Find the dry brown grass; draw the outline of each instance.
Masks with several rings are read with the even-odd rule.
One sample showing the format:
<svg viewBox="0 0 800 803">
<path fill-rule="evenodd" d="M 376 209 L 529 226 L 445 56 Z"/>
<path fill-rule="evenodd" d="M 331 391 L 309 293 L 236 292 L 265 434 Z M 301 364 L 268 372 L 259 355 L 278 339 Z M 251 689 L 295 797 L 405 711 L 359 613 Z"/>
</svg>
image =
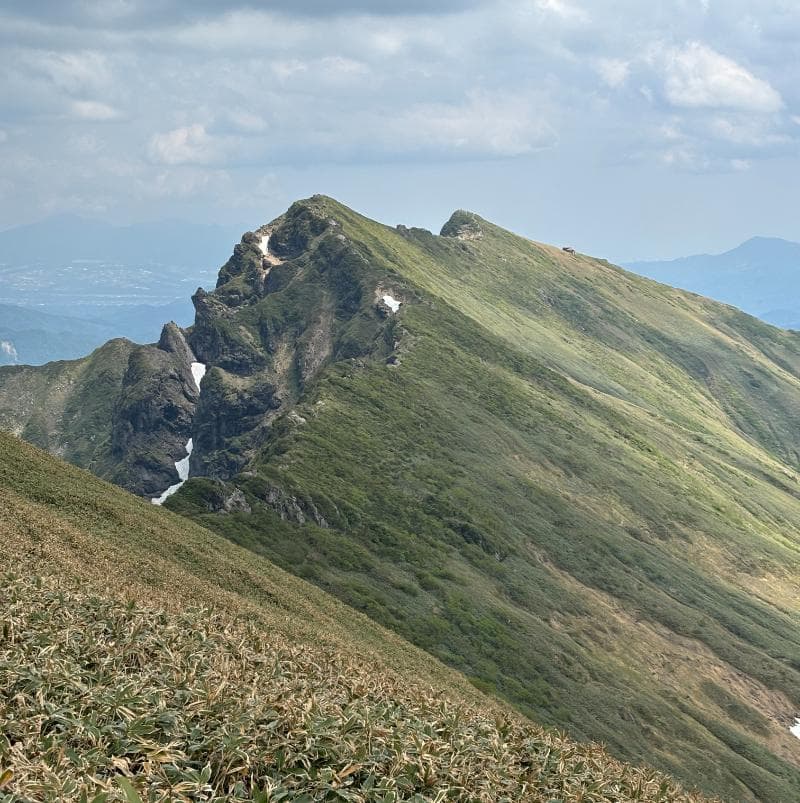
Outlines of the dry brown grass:
<svg viewBox="0 0 800 803">
<path fill-rule="evenodd" d="M 348 800 L 352 801 L 447 800 L 478 801 L 548 801 L 697 800 L 657 773 L 616 763 L 598 748 L 448 699 L 422 686 L 407 686 L 335 650 L 294 643 L 278 633 L 266 633 L 256 622 L 201 608 L 169 614 L 157 609 L 105 599 L 55 578 L 5 578 L 0 596 L 4 619 L 0 656 L 0 765 L 13 773 L 0 800 L 135 800 L 130 788 L 149 801 Z"/>
<path fill-rule="evenodd" d="M 338 800 L 365 801 L 700 801 L 664 776 L 615 761 L 596 745 L 575 743 L 557 732 L 543 730 L 473 689 L 465 679 L 315 588 L 197 526 L 131 496 L 0 433 L 0 540 L 17 573 L 0 581 L 0 803 L 76 801 L 309 801 Z"/>
</svg>

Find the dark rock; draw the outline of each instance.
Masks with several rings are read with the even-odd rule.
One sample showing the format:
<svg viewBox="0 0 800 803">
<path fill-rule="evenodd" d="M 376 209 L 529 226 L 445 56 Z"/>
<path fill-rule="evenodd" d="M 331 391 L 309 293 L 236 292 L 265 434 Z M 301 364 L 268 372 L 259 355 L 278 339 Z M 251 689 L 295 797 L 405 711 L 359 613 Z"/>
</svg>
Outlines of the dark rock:
<svg viewBox="0 0 800 803">
<path fill-rule="evenodd" d="M 275 412 L 281 408 L 282 399 L 275 385 L 260 376 L 246 386 L 234 376 L 216 366 L 206 374 L 201 401 L 197 409 L 194 425 L 194 449 L 190 463 L 192 473 L 227 480 L 243 467 L 247 461 L 246 446 L 256 440 Z"/>
<path fill-rule="evenodd" d="M 265 488 L 262 498 L 267 505 L 280 515 L 281 519 L 295 522 L 301 525 L 310 520 L 320 527 L 325 528 L 329 527 L 328 523 L 318 510 L 315 504 L 310 499 L 304 499 L 289 494 L 277 486 L 269 485 Z"/>
<path fill-rule="evenodd" d="M 292 259 L 298 256 L 307 249 L 312 241 L 327 229 L 332 227 L 327 217 L 314 207 L 313 202 L 301 201 L 293 204 L 273 231 L 270 237 L 270 250 L 278 256 L 285 259 Z"/>
<path fill-rule="evenodd" d="M 111 427 L 111 454 L 117 463 L 111 480 L 136 493 L 147 496 L 157 495 L 179 479 L 173 463 L 185 456 L 187 443 L 192 431 L 192 422 L 199 395 L 190 368 L 191 354 L 179 329 L 173 324 L 165 327 L 158 346 L 142 346 L 131 353 L 120 392 L 113 409 Z"/>
<path fill-rule="evenodd" d="M 473 213 L 463 210 L 457 210 L 444 225 L 441 230 L 440 235 L 444 237 L 451 237 L 466 240 L 471 240 L 480 239 L 484 236 L 481 219 Z"/>
<path fill-rule="evenodd" d="M 170 322 L 164 326 L 159 340 L 158 347 L 162 350 L 174 355 L 184 364 L 189 365 L 194 360 L 194 356 L 187 342 L 183 332 L 174 322 Z"/>
</svg>

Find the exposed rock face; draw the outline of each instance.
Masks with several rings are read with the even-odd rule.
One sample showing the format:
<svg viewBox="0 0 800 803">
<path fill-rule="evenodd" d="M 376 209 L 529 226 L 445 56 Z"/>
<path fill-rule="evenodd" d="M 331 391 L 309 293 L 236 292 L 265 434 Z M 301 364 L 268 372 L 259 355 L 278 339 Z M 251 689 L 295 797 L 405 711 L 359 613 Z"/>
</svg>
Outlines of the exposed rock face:
<svg viewBox="0 0 800 803">
<path fill-rule="evenodd" d="M 323 528 L 328 528 L 328 523 L 311 500 L 292 495 L 277 486 L 268 486 L 264 491 L 262 499 L 267 505 L 280 515 L 283 520 L 289 520 L 301 524 L 310 521 Z"/>
<path fill-rule="evenodd" d="M 242 490 L 237 488 L 232 491 L 230 495 L 225 497 L 223 501 L 223 510 L 227 513 L 236 512 L 250 513 L 251 509 Z"/>
<path fill-rule="evenodd" d="M 281 406 L 282 400 L 276 387 L 262 374 L 241 377 L 219 368 L 212 368 L 205 378 L 202 402 L 198 407 L 194 427 L 194 448 L 190 462 L 191 474 L 223 479 L 230 477 L 244 466 L 249 456 L 249 450 L 258 441 L 258 435 Z M 247 444 L 247 450 L 240 447 Z"/>
<path fill-rule="evenodd" d="M 313 200 L 295 203 L 286 214 L 256 232 L 245 233 L 227 264 L 222 267 L 216 289 L 211 294 L 199 289 L 193 298 L 197 320 L 187 339 L 198 359 L 210 365 L 194 425 L 194 450 L 191 460 L 191 473 L 226 480 L 236 474 L 269 439 L 272 422 L 278 415 L 289 410 L 332 360 L 360 358 L 373 353 L 385 360 L 393 339 L 382 334 L 391 324 L 373 302 L 375 289 L 380 283 L 362 252 L 342 235 L 338 222 L 322 211 L 323 204 Z"/>
<path fill-rule="evenodd" d="M 463 210 L 457 210 L 444 225 L 440 231 L 441 236 L 450 237 L 454 237 L 463 240 L 475 240 L 483 238 L 484 234 L 480 219 L 473 213 Z"/>
<path fill-rule="evenodd" d="M 169 322 L 163 327 L 159 341 L 158 348 L 163 351 L 178 358 L 185 365 L 189 365 L 193 360 L 194 356 L 191 351 L 182 330 L 173 322 Z"/>
<path fill-rule="evenodd" d="M 8 374 L 6 396 L 31 400 L 4 415 L 0 424 L 138 494 L 155 497 L 178 480 L 174 463 L 185 456 L 187 439 L 193 438 L 189 475 L 229 481 L 271 440 L 273 422 L 308 392 L 331 361 L 360 361 L 371 356 L 384 363 L 397 346 L 400 328 L 393 307 L 375 301 L 385 292 L 399 293 L 397 279 L 371 265 L 369 252 L 346 237 L 324 197 L 294 203 L 284 215 L 252 232 L 245 233 L 222 268 L 214 291 L 197 290 L 193 297 L 196 313 L 194 326 L 185 332 L 173 323 L 166 325 L 157 344 L 141 346 L 125 341 L 103 347 L 119 359 L 89 358 L 57 371 L 49 366 Z M 208 366 L 200 396 L 190 371 L 192 360 Z M 286 425 L 301 426 L 302 416 L 285 416 Z M 35 401 L 41 397 L 49 399 L 45 408 Z"/>
<path fill-rule="evenodd" d="M 181 331 L 174 323 L 165 325 L 158 345 L 141 347 L 131 354 L 123 380 L 121 391 L 113 410 L 111 441 L 111 452 L 118 465 L 110 478 L 132 491 L 147 496 L 156 494 L 175 481 L 176 475 L 174 463 L 185 454 L 185 445 L 192 432 L 192 422 L 199 395 L 190 368 L 192 354 Z"/>
</svg>

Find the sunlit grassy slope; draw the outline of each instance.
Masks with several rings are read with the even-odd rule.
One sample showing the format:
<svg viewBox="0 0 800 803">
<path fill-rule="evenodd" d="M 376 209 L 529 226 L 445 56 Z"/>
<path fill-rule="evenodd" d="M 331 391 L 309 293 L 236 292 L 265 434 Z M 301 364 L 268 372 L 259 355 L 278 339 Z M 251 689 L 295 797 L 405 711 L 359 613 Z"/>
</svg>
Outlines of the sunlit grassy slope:
<svg viewBox="0 0 800 803">
<path fill-rule="evenodd" d="M 140 500 L 5 434 L 0 434 L 0 537 L 4 560 L 0 599 L 0 801 L 201 801 L 544 801 L 699 801 L 659 773 L 623 766 L 593 745 L 580 744 L 540 729 L 475 691 L 463 678 L 309 584 L 192 523 Z"/>
<path fill-rule="evenodd" d="M 43 366 L 4 366 L 0 372 L 0 428 L 14 433 L 42 448 L 57 454 L 64 459 L 100 474 L 111 474 L 115 467 L 109 453 L 110 449 L 113 409 L 120 390 L 130 354 L 137 347 L 129 341 L 119 338 L 108 342 L 83 359 L 51 362 Z"/>
<path fill-rule="evenodd" d="M 787 800 L 800 798 L 800 750 L 787 729 L 800 705 L 800 509 L 797 470 L 800 439 L 800 339 L 728 307 L 633 276 L 605 262 L 531 242 L 466 213 L 457 213 L 441 235 L 379 225 L 319 196 L 295 207 L 277 224 L 280 237 L 304 242 L 303 252 L 284 264 L 281 283 L 262 299 L 254 297 L 223 319 L 239 344 L 253 343 L 304 315 L 317 297 L 309 288 L 333 271 L 393 290 L 404 303 L 392 321 L 392 359 L 377 344 L 372 357 L 348 358 L 340 347 L 319 378 L 298 388 L 299 402 L 251 447 L 244 470 L 225 485 L 206 479 L 191 480 L 169 505 L 323 587 L 467 674 L 479 688 L 494 691 L 534 718 L 567 727 L 574 736 L 603 740 L 620 757 L 649 762 L 732 799 Z M 244 492 L 248 507 L 211 513 L 235 487 Z M 371 298 L 364 292 L 356 321 L 363 321 L 361 353 L 368 342 Z M 241 294 L 242 279 L 222 277 L 219 298 Z M 298 230 L 310 219 L 323 222 L 304 240 Z"/>
</svg>

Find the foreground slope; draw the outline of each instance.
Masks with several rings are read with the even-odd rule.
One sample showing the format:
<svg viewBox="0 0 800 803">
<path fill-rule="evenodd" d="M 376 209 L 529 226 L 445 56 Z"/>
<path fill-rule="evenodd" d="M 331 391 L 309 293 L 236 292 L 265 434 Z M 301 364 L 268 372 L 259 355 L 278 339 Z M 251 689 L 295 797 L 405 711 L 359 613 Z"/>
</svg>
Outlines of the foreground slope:
<svg viewBox="0 0 800 803">
<path fill-rule="evenodd" d="M 0 537 L 8 555 L 15 555 L 14 574 L 5 569 L 0 594 L 4 625 L 0 637 L 0 800 L 135 800 L 129 785 L 148 800 L 428 800 L 695 800 L 662 775 L 621 765 L 596 748 L 544 732 L 477 694 L 459 676 L 318 590 L 187 521 L 139 500 L 6 435 L 0 435 Z"/>
<path fill-rule="evenodd" d="M 731 799 L 787 801 L 800 797 L 799 743 L 787 730 L 800 706 L 799 568 L 800 340 L 725 306 L 642 279 L 608 264 L 525 240 L 467 213 L 455 213 L 438 237 L 422 230 L 381 226 L 326 198 L 316 196 L 241 239 L 212 292 L 195 294 L 196 320 L 185 341 L 208 370 L 181 436 L 194 438 L 190 481 L 166 504 L 321 586 L 467 674 L 477 687 L 495 692 L 535 719 L 564 726 L 575 736 L 603 741 L 620 757 L 647 761 Z M 158 395 L 132 375 L 128 393 L 159 409 Z M 23 379 L 3 368 L 0 389 L 38 382 L 38 369 Z M 6 412 L 24 432 L 25 414 Z M 14 408 L 15 390 L 0 404 Z M 139 462 L 128 459 L 133 483 Z"/>
</svg>

